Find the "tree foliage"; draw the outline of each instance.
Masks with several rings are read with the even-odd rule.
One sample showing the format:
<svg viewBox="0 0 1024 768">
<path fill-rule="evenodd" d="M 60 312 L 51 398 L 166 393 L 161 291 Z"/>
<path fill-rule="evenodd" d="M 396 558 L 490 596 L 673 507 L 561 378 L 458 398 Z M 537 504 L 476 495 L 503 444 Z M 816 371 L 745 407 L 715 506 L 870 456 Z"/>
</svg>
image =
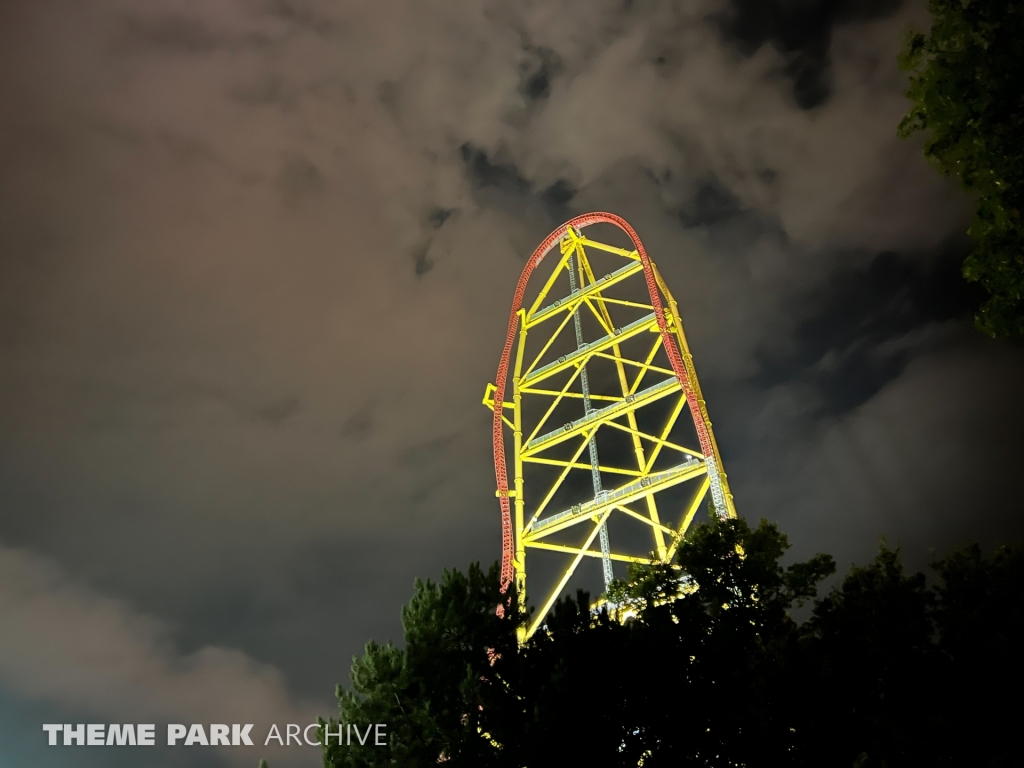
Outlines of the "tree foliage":
<svg viewBox="0 0 1024 768">
<path fill-rule="evenodd" d="M 401 613 L 406 647 L 370 642 L 363 655 L 352 660 L 351 688 L 337 687 L 340 717 L 325 724 L 335 734 L 340 724 L 386 723 L 390 746 L 383 750 L 371 744 L 338 745 L 336 737 L 325 750 L 325 763 L 332 766 L 412 766 L 433 764 L 443 757 L 454 765 L 490 765 L 495 748 L 481 726 L 487 722 L 492 697 L 502 694 L 504 665 L 496 669 L 494 661 L 516 659 L 515 622 L 500 619 L 494 611 L 499 599 L 497 565 L 484 572 L 476 563 L 464 574 L 454 570 L 444 572 L 440 583 L 416 580 L 414 597 Z"/>
<path fill-rule="evenodd" d="M 822 598 L 815 598 L 818 585 L 835 570 L 828 555 L 782 567 L 787 538 L 765 520 L 753 529 L 741 519 L 696 526 L 680 547 L 674 564 L 635 568 L 609 591 L 609 599 L 630 619 L 617 621 L 607 611 L 591 612 L 586 594 L 561 600 L 525 648 L 516 648 L 515 624 L 528 617 L 497 618 L 494 608 L 500 599 L 497 568 L 446 572 L 439 583 L 417 582 L 414 597 L 403 613 L 405 647 L 372 644 L 353 662 L 351 687 L 338 687 L 340 717 L 330 723 L 388 723 L 388 747 L 332 745 L 325 750 L 325 766 L 476 766 L 493 768 L 558 765 L 642 766 L 913 766 L 1010 766 L 1016 711 L 1002 707 L 998 689 L 1019 690 L 1024 678 L 1019 652 L 1024 636 L 1024 615 L 1018 593 L 1024 582 L 1024 548 L 1004 548 L 990 558 L 971 547 L 934 564 L 936 583 L 904 570 L 897 551 L 884 546 L 870 565 L 854 569 Z M 813 599 L 803 622 L 793 619 L 794 607 Z"/>
<path fill-rule="evenodd" d="M 902 138 L 921 130 L 929 133 L 923 153 L 941 173 L 954 176 L 964 189 L 976 195 L 976 211 L 968 233 L 977 245 L 964 264 L 964 275 L 970 280 L 980 282 L 990 294 L 976 318 L 979 327 L 991 335 L 1024 335 L 1024 78 L 1024 5 L 1017 0 L 928 0 L 933 23 L 930 33 L 910 32 L 899 58 L 900 67 L 912 73 L 907 95 L 913 104 L 897 129 Z"/>
</svg>

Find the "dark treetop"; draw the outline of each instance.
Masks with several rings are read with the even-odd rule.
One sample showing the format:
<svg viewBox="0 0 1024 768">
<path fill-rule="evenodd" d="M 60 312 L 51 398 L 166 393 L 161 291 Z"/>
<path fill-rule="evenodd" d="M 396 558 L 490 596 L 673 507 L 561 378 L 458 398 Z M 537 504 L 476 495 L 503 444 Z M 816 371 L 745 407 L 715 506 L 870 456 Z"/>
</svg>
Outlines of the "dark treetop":
<svg viewBox="0 0 1024 768">
<path fill-rule="evenodd" d="M 1024 4 L 1016 0 L 928 0 L 934 23 L 927 36 L 916 31 L 909 34 L 900 58 L 900 67 L 911 72 L 911 84 L 907 94 L 914 104 L 898 127 L 899 136 L 906 137 L 920 130 L 930 132 L 923 153 L 941 173 L 956 177 L 963 188 L 976 196 L 976 211 L 968 233 L 977 245 L 964 264 L 965 277 L 981 283 L 990 294 L 977 316 L 978 327 L 992 335 L 1024 335 L 1024 78 Z"/>
<path fill-rule="evenodd" d="M 814 597 L 818 583 L 835 570 L 827 554 L 783 568 L 779 561 L 788 547 L 786 537 L 765 520 L 752 530 L 743 519 L 697 526 L 680 548 L 674 565 L 637 569 L 610 591 L 609 599 L 636 612 L 625 624 L 589 610 L 587 596 L 562 600 L 524 649 L 516 651 L 515 618 L 498 619 L 494 609 L 499 600 L 497 568 L 446 572 L 439 583 L 417 582 L 414 596 L 403 612 L 405 648 L 371 643 L 352 665 L 351 688 L 337 688 L 342 723 L 388 723 L 389 746 L 331 746 L 324 751 L 326 766 L 546 766 L 551 765 L 650 766 L 1009 766 L 1015 755 L 1015 723 L 1000 691 L 1020 691 L 1024 670 L 1018 650 L 1024 640 L 1024 615 L 1018 593 L 1024 584 L 1024 548 L 1005 548 L 986 558 L 973 546 L 934 564 L 935 584 L 903 570 L 897 551 L 884 546 L 871 565 L 854 569 L 798 622 L 790 609 Z"/>
</svg>

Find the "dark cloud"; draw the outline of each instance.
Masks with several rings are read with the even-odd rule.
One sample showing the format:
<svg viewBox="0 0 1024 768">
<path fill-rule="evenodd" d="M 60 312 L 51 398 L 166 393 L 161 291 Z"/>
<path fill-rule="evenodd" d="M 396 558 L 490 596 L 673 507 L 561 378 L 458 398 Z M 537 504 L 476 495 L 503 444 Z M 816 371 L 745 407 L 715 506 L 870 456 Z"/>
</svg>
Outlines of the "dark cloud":
<svg viewBox="0 0 1024 768">
<path fill-rule="evenodd" d="M 556 51 L 543 47 L 536 48 L 531 46 L 525 50 L 525 60 L 520 64 L 521 80 L 520 90 L 527 100 L 533 102 L 550 97 L 552 80 L 562 72 L 561 60 Z"/>
<path fill-rule="evenodd" d="M 288 202 L 298 202 L 305 198 L 320 196 L 325 188 L 325 180 L 319 168 L 306 158 L 299 156 L 288 158 L 284 163 L 277 180 L 277 187 Z"/>
<path fill-rule="evenodd" d="M 192 653 L 181 653 L 164 624 L 70 581 L 55 564 L 22 551 L 0 547 L 0 603 L 6 618 L 0 658 L 0 681 L 7 690 L 35 699 L 52 697 L 55 689 L 61 689 L 64 702 L 116 722 L 130 718 L 185 718 L 205 710 L 210 721 L 217 720 L 227 708 L 254 721 L 272 722 L 281 715 L 310 718 L 314 711 L 308 704 L 292 708 L 281 674 L 233 650 L 204 644 Z M 218 757 L 240 765 L 239 757 L 223 754 Z"/>
<path fill-rule="evenodd" d="M 421 277 L 431 271 L 434 267 L 434 261 L 428 255 L 430 244 L 431 243 L 427 242 L 416 249 L 413 255 L 414 269 L 416 277 Z"/>
<path fill-rule="evenodd" d="M 788 236 L 777 216 L 765 212 L 744 202 L 735 191 L 713 174 L 690 177 L 673 172 L 670 167 L 659 172 L 648 171 L 647 175 L 658 189 L 663 201 L 666 212 L 674 216 L 684 229 L 700 232 L 716 253 L 733 258 L 761 244 L 770 243 L 775 247 L 787 248 Z"/>
<path fill-rule="evenodd" d="M 259 418 L 272 425 L 278 425 L 298 413 L 301 407 L 299 399 L 293 396 L 279 399 L 274 401 L 259 409 L 258 412 Z"/>
<path fill-rule="evenodd" d="M 266 49 L 273 43 L 269 36 L 254 32 L 243 34 L 227 34 L 213 30 L 200 19 L 168 14 L 152 17 L 129 13 L 123 17 L 120 32 L 116 39 L 118 48 L 131 52 L 162 52 L 176 54 L 209 54 L 218 50 Z"/>
<path fill-rule="evenodd" d="M 371 432 L 373 425 L 373 418 L 368 407 L 358 412 L 345 421 L 338 433 L 344 438 L 360 440 L 364 438 Z"/>
<path fill-rule="evenodd" d="M 300 95 L 287 84 L 279 73 L 269 72 L 263 74 L 250 83 L 233 87 L 229 91 L 230 96 L 246 106 L 277 106 L 283 109 L 291 109 L 296 103 Z"/>
<path fill-rule="evenodd" d="M 571 217 L 575 211 L 573 203 L 578 191 L 576 186 L 565 176 L 576 177 L 578 173 L 575 168 L 561 169 L 566 176 L 559 175 L 552 179 L 535 179 L 527 177 L 512 159 L 508 149 L 501 147 L 491 152 L 464 142 L 460 147 L 459 154 L 474 202 L 480 208 L 493 211 L 523 223 L 510 232 L 510 242 L 523 259 L 533 250 L 535 235 L 526 232 L 547 232 L 560 221 Z"/>
<path fill-rule="evenodd" d="M 434 229 L 440 229 L 451 216 L 457 212 L 458 209 L 437 207 L 431 210 L 427 218 L 429 225 Z"/>
<path fill-rule="evenodd" d="M 459 435 L 457 433 L 444 435 L 410 446 L 402 451 L 399 457 L 399 464 L 405 467 L 436 463 L 443 461 L 445 456 L 454 443 L 459 439 Z"/>
<path fill-rule="evenodd" d="M 711 226 L 724 222 L 743 212 L 743 207 L 739 199 L 725 186 L 715 178 L 700 181 L 694 195 L 681 206 L 678 215 L 684 227 Z"/>
<path fill-rule="evenodd" d="M 538 219 L 553 224 L 555 220 L 571 217 L 569 205 L 578 191 L 571 182 L 564 178 L 558 178 L 543 188 L 538 189 L 534 182 L 522 175 L 514 162 L 503 160 L 501 150 L 492 157 L 486 151 L 464 143 L 460 148 L 460 155 L 465 167 L 467 176 L 478 200 L 484 205 L 516 213 L 532 220 Z"/>
<path fill-rule="evenodd" d="M 523 176 L 513 162 L 494 159 L 483 149 L 465 143 L 460 146 L 459 152 L 471 184 L 476 190 L 485 190 L 491 188 L 511 196 L 524 196 L 531 190 L 531 182 Z"/>
<path fill-rule="evenodd" d="M 877 255 L 863 268 L 839 271 L 813 298 L 812 312 L 800 322 L 793 335 L 794 349 L 789 355 L 766 360 L 757 381 L 762 386 L 772 386 L 794 377 L 794 371 L 803 369 L 806 380 L 814 384 L 823 395 L 822 407 L 831 414 L 846 413 L 872 398 L 881 388 L 899 376 L 909 362 L 921 353 L 920 344 L 929 342 L 927 335 L 915 341 L 911 335 L 932 324 L 969 319 L 981 299 L 979 287 L 964 282 L 960 269 L 966 250 L 958 241 L 945 247 L 935 259 L 909 258 L 889 251 Z"/>
<path fill-rule="evenodd" d="M 437 231 L 441 229 L 451 216 L 457 213 L 458 209 L 454 208 L 433 207 L 426 216 L 426 226 L 428 233 L 423 242 L 414 248 L 413 255 L 414 272 L 417 278 L 424 276 L 434 268 L 435 264 L 434 259 L 429 256 Z"/>
<path fill-rule="evenodd" d="M 793 83 L 793 94 L 801 108 L 808 109 L 821 105 L 829 96 L 833 87 L 830 53 L 833 29 L 836 25 L 887 17 L 900 7 L 902 0 L 809 0 L 805 2 L 792 2 L 788 0 L 730 0 L 730 12 L 721 18 L 721 27 L 727 40 L 748 55 L 767 43 L 773 44 L 786 58 L 785 71 Z"/>
<path fill-rule="evenodd" d="M 541 192 L 541 201 L 554 213 L 565 212 L 567 204 L 575 197 L 577 191 L 567 179 L 558 179 Z"/>
<path fill-rule="evenodd" d="M 158 130 L 152 140 L 173 162 L 185 165 L 208 166 L 228 175 L 243 184 L 251 184 L 260 181 L 259 175 L 240 168 L 206 142 L 194 136 L 167 130 Z M 131 141 L 128 136 L 136 136 L 135 142 L 145 143 L 147 139 L 141 134 L 124 131 L 118 135 L 120 141 Z"/>
<path fill-rule="evenodd" d="M 312 0 L 265 0 L 263 7 L 266 13 L 271 16 L 285 21 L 299 28 L 323 37 L 330 37 L 339 34 L 343 29 L 337 19 L 319 11 L 320 5 Z"/>
</svg>

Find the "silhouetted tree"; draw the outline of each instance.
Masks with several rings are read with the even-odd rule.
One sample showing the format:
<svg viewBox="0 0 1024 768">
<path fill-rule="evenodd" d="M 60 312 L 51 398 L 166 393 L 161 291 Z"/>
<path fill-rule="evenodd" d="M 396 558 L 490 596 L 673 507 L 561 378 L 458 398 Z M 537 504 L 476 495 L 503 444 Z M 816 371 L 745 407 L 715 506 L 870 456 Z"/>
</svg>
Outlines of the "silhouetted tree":
<svg viewBox="0 0 1024 768">
<path fill-rule="evenodd" d="M 928 35 L 916 32 L 909 35 L 899 58 L 900 67 L 911 72 L 911 83 L 907 95 L 914 104 L 899 125 L 898 134 L 904 138 L 920 130 L 929 132 L 923 153 L 941 173 L 954 176 L 963 188 L 977 197 L 975 215 L 968 233 L 977 245 L 964 264 L 964 276 L 983 285 L 991 295 L 977 316 L 978 327 L 992 335 L 1024 335 L 1024 96 L 1024 4 L 1016 0 L 928 0 L 934 23 Z"/>
<path fill-rule="evenodd" d="M 1024 688 L 1024 597 L 1024 546 L 1000 547 L 991 557 L 984 557 L 977 546 L 967 547 L 931 565 L 939 577 L 935 592 L 937 601 L 932 615 L 938 635 L 940 698 L 930 703 L 930 711 L 939 714 L 938 723 L 942 731 L 947 765 L 1005 766 L 1020 765 L 1019 735 L 1021 706 L 1013 697 Z"/>
<path fill-rule="evenodd" d="M 439 584 L 417 582 L 414 597 L 403 612 L 405 647 L 372 643 L 353 663 L 351 688 L 338 687 L 341 723 L 388 723 L 388 747 L 331 744 L 325 751 L 326 766 L 405 766 L 430 765 L 533 768 L 551 765 L 644 766 L 914 766 L 1009 766 L 1019 708 L 1003 704 L 1022 684 L 1024 548 L 1004 548 L 988 559 L 971 547 L 934 564 L 936 584 L 904 570 L 897 550 L 884 546 L 871 565 L 854 569 L 824 597 L 816 600 L 810 618 L 800 624 L 791 617 L 794 606 L 815 597 L 820 582 L 835 570 L 827 554 L 785 567 L 779 564 L 789 544 L 775 526 L 763 521 L 754 529 L 741 519 L 696 525 L 681 544 L 674 563 L 634 568 L 608 591 L 610 611 L 592 612 L 585 593 L 558 602 L 542 627 L 522 649 L 516 646 L 515 627 L 524 617 L 498 618 L 498 568 L 445 572 Z"/>
<path fill-rule="evenodd" d="M 939 682 L 935 677 L 937 652 L 933 644 L 934 626 L 930 613 L 936 601 L 922 574 L 905 574 L 896 550 L 883 546 L 875 561 L 865 568 L 853 568 L 840 585 L 816 604 L 812 618 L 803 626 L 802 660 L 792 675 L 802 691 L 819 693 L 801 715 L 805 749 L 817 756 L 820 766 L 866 766 L 939 765 L 934 759 L 934 698 Z"/>
<path fill-rule="evenodd" d="M 834 569 L 827 555 L 784 569 L 777 562 L 788 546 L 785 536 L 765 521 L 752 531 L 742 519 L 698 527 L 680 548 L 676 565 L 632 570 L 630 581 L 617 586 L 617 600 L 635 609 L 636 617 L 622 624 L 603 612 L 592 614 L 586 594 L 560 601 L 526 647 L 516 649 L 516 618 L 499 619 L 493 610 L 499 601 L 497 571 L 471 566 L 467 575 L 446 571 L 439 585 L 417 581 L 415 596 L 403 612 L 405 649 L 372 643 L 353 664 L 351 689 L 337 689 L 343 723 L 388 722 L 390 739 L 387 749 L 333 744 L 325 751 L 329 766 L 419 765 L 441 760 L 447 765 L 502 766 L 545 765 L 562 760 L 585 764 L 635 766 L 642 758 L 649 767 L 691 759 L 707 765 L 730 765 L 773 750 L 783 756 L 792 746 L 789 690 L 782 676 L 798 640 L 797 626 L 787 613 L 792 604 L 814 594 L 814 585 Z"/>
<path fill-rule="evenodd" d="M 349 725 L 387 724 L 388 747 L 374 747 L 372 738 L 363 746 L 353 737 L 352 744 L 339 745 L 334 737 L 324 752 L 327 766 L 409 766 L 432 765 L 441 760 L 450 765 L 496 765 L 494 740 L 481 725 L 490 697 L 504 694 L 502 672 L 516 661 L 515 620 L 498 618 L 494 610 L 499 601 L 497 565 L 485 572 L 475 563 L 464 573 L 446 570 L 439 583 L 416 581 L 414 597 L 401 613 L 406 647 L 369 642 L 363 655 L 354 659 L 351 674 L 351 688 L 337 687 L 340 717 L 325 724 L 332 734 Z"/>
</svg>

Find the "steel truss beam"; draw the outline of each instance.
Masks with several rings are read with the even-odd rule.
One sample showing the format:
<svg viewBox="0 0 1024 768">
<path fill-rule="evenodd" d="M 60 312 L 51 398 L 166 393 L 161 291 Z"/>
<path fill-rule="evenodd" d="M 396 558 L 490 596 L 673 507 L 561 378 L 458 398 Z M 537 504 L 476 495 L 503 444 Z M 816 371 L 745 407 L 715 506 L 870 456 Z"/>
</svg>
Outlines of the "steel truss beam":
<svg viewBox="0 0 1024 768">
<path fill-rule="evenodd" d="M 590 214 L 571 220 L 551 234 L 531 256 L 517 286 L 504 349 L 495 383 L 487 387 L 483 401 L 494 413 L 495 469 L 502 515 L 503 543 L 502 578 L 503 591 L 515 578 L 520 610 L 526 610 L 526 548 L 540 556 L 564 559 L 559 573 L 530 625 L 518 630 L 522 642 L 543 625 L 546 615 L 585 558 L 602 561 L 606 586 L 613 576 L 613 563 L 651 563 L 671 561 L 688 527 L 707 498 L 715 515 L 734 517 L 736 512 L 675 301 L 632 227 L 613 214 Z M 582 228 L 598 223 L 611 223 L 630 236 L 632 251 L 584 237 Z M 523 305 L 529 277 L 557 244 L 559 257 L 527 310 Z M 629 551 L 612 538 L 607 524 L 630 525 L 650 542 L 646 550 Z M 635 468 L 602 463 L 605 441 L 618 439 L 631 446 Z M 591 477 L 592 494 L 574 503 L 565 497 L 580 494 L 580 483 L 570 482 L 573 473 L 586 471 Z M 593 265 L 596 252 L 605 260 L 625 259 L 626 263 L 596 278 Z M 504 433 L 506 428 L 512 433 L 512 483 L 510 488 Z M 611 366 L 614 376 L 594 379 L 593 366 Z M 601 330 L 594 339 L 585 339 L 583 319 Z M 655 336 L 638 355 L 630 351 L 650 332 Z M 661 413 L 661 426 L 651 431 L 639 425 L 651 423 L 654 413 Z M 550 301 L 567 272 L 568 285 L 561 298 Z M 556 429 L 548 423 L 563 412 L 571 419 Z M 512 401 L 503 400 L 510 373 L 512 381 Z M 669 408 L 654 405 L 679 393 Z M 567 380 L 561 384 L 544 384 L 567 372 Z M 551 351 L 567 345 L 573 350 L 560 356 Z M 682 426 L 691 421 L 696 440 Z M 575 544 L 563 538 L 583 535 Z M 615 476 L 619 484 L 604 490 Z"/>
</svg>

